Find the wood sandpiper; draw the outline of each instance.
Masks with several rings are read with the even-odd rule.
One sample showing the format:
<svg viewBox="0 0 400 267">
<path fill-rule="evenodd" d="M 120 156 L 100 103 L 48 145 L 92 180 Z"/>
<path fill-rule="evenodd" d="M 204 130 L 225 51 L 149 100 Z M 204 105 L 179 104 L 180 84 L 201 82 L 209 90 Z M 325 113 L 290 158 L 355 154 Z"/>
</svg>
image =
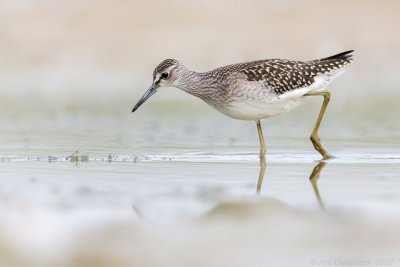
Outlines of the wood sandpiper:
<svg viewBox="0 0 400 267">
<path fill-rule="evenodd" d="M 162 87 L 176 87 L 201 99 L 220 112 L 230 117 L 241 120 L 252 120 L 256 122 L 261 146 L 260 158 L 264 158 L 266 151 L 265 143 L 261 127 L 260 120 L 281 114 L 292 109 L 302 103 L 309 96 L 324 96 L 324 101 L 310 138 L 316 150 L 326 159 L 332 157 L 321 144 L 318 134 L 319 125 L 330 99 L 330 92 L 325 90 L 330 82 L 344 71 L 344 67 L 352 62 L 352 50 L 345 52 L 321 59 L 306 61 L 299 61 L 279 59 L 268 59 L 235 64 L 222 67 L 207 72 L 201 73 L 190 70 L 177 60 L 173 59 L 166 59 L 157 66 L 153 73 L 153 83 L 134 107 L 132 113 L 150 97 Z"/>
</svg>

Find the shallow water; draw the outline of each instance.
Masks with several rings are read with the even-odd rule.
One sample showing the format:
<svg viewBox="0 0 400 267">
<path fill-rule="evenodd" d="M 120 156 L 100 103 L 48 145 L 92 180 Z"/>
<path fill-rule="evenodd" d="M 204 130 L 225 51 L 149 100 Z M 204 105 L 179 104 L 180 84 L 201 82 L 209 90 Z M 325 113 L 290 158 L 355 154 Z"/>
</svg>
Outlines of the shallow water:
<svg viewBox="0 0 400 267">
<path fill-rule="evenodd" d="M 79 113 L 75 112 L 19 114 L 1 118 L 4 124 L 1 134 L 0 179 L 0 253 L 3 263 L 13 266 L 114 266 L 185 266 L 189 265 L 202 266 L 264 266 L 270 264 L 277 266 L 303 266 L 326 265 L 334 259 L 342 265 L 362 266 L 368 259 L 374 266 L 382 260 L 393 266 L 400 264 L 397 252 L 399 243 L 400 201 L 400 147 L 397 129 L 380 129 L 379 134 L 348 126 L 347 122 L 324 122 L 321 128 L 322 143 L 337 157 L 321 163 L 319 154 L 313 149 L 308 137 L 314 119 L 307 109 L 299 110 L 300 116 L 291 115 L 263 122 L 268 147 L 265 175 L 258 195 L 257 190 L 260 168 L 257 133 L 254 122 L 243 122 L 231 120 L 202 107 L 191 113 L 175 112 L 163 113 L 163 106 L 153 111 L 151 105 L 137 114 Z M 232 257 L 225 257 L 228 250 Z M 347 128 L 345 132 L 335 130 Z"/>
</svg>

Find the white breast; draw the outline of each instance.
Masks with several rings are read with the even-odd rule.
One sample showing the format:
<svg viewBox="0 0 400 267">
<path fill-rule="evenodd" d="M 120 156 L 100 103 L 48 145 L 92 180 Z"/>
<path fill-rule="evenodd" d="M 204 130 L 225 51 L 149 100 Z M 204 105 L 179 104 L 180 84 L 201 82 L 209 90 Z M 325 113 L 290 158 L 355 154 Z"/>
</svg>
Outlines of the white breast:
<svg viewBox="0 0 400 267">
<path fill-rule="evenodd" d="M 241 120 L 254 120 L 263 119 L 271 117 L 278 115 L 295 107 L 304 102 L 304 97 L 299 96 L 301 97 L 286 99 L 276 97 L 268 99 L 265 99 L 265 101 L 253 101 L 237 102 L 224 109 L 217 109 L 222 113 L 230 117 Z"/>
</svg>

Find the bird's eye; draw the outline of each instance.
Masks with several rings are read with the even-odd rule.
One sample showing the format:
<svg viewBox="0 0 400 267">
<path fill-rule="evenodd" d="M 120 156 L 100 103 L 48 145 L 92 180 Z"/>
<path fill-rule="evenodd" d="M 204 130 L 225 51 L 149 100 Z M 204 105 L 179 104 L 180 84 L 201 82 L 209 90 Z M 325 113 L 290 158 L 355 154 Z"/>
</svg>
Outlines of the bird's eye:
<svg viewBox="0 0 400 267">
<path fill-rule="evenodd" d="M 165 72 L 161 74 L 161 78 L 165 79 L 168 78 L 169 74 L 168 72 Z"/>
</svg>

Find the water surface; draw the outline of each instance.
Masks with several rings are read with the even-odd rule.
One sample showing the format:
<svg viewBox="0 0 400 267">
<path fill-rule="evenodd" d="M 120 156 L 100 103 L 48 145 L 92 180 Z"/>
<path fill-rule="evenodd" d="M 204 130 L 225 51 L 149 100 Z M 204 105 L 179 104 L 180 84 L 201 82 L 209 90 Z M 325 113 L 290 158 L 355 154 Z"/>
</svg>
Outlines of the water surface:
<svg viewBox="0 0 400 267">
<path fill-rule="evenodd" d="M 51 114 L 41 113 L 2 118 L 4 125 L 1 133 L 0 178 L 0 204 L 2 212 L 0 216 L 0 251 L 3 261 L 11 266 L 24 266 L 28 263 L 43 266 L 108 266 L 167 265 L 176 266 L 197 265 L 264 266 L 268 264 L 310 266 L 334 259 L 348 260 L 389 260 L 394 265 L 399 263 L 396 251 L 400 234 L 398 229 L 400 200 L 400 161 L 398 136 L 366 134 L 354 127 L 337 136 L 334 131 L 340 122 L 323 123 L 321 130 L 322 142 L 335 158 L 322 162 L 307 137 L 315 119 L 304 117 L 300 123 L 288 116 L 263 122 L 268 147 L 265 174 L 258 194 L 260 166 L 258 155 L 258 141 L 255 123 L 230 120 L 210 111 L 188 114 L 170 112 L 162 116 L 156 111 L 148 111 L 133 115 L 127 113 L 105 114 L 68 112 Z M 230 251 L 231 257 L 226 257 L 226 250 Z"/>
</svg>

